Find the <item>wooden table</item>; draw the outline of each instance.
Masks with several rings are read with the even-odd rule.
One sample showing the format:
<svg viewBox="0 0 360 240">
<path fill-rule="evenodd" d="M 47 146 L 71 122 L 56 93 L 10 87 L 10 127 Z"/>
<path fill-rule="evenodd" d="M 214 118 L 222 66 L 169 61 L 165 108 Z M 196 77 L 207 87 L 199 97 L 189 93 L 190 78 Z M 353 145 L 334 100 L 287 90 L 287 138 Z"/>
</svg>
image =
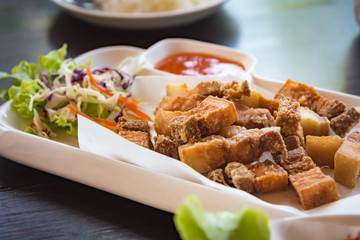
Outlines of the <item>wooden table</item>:
<svg viewBox="0 0 360 240">
<path fill-rule="evenodd" d="M 255 72 L 261 76 L 281 80 L 289 78 L 316 86 L 360 95 L 360 45 L 359 28 L 354 18 L 353 0 L 331 1 L 307 0 L 301 1 L 261 0 L 231 0 L 212 16 L 192 24 L 169 29 L 137 31 L 109 29 L 90 25 L 70 16 L 49 1 L 39 0 L 0 0 L 0 70 L 8 72 L 22 60 L 37 61 L 37 56 L 59 47 L 64 43 L 68 43 L 68 57 L 74 57 L 91 49 L 111 45 L 130 45 L 145 48 L 162 39 L 172 37 L 181 37 L 201 40 L 228 46 L 248 52 L 257 57 L 258 63 Z M 173 215 L 135 202 L 15 163 L 5 158 L 0 157 L 0 239 L 168 239 L 175 239 L 179 238 L 173 224 Z M 6 80 L 0 83 L 1 88 L 9 87 L 10 82 Z"/>
</svg>

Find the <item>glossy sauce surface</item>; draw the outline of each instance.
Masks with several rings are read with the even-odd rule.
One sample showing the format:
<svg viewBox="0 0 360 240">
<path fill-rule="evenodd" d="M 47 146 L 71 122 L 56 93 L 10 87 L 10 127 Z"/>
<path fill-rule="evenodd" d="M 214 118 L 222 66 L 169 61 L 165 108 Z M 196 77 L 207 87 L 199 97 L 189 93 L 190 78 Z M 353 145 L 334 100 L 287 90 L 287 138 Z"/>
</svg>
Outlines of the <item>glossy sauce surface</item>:
<svg viewBox="0 0 360 240">
<path fill-rule="evenodd" d="M 179 75 L 208 75 L 227 74 L 238 75 L 244 72 L 245 70 L 244 66 L 241 63 L 220 57 L 208 54 L 198 53 L 188 53 L 180 53 L 168 56 L 160 61 L 155 65 L 155 69 L 161 70 L 167 72 Z"/>
</svg>

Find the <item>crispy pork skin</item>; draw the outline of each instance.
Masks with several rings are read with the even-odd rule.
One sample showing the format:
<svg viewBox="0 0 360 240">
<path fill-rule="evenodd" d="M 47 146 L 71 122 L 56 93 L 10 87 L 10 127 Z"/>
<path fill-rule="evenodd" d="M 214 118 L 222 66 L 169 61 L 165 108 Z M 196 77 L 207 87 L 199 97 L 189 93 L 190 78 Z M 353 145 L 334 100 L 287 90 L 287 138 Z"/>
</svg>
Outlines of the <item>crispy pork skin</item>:
<svg viewBox="0 0 360 240">
<path fill-rule="evenodd" d="M 234 104 L 230 101 L 215 97 L 209 96 L 196 107 L 186 112 L 176 111 L 168 111 L 160 109 L 156 112 L 154 124 L 156 133 L 171 136 L 184 142 L 189 142 L 196 141 L 203 137 L 213 134 L 227 126 L 229 126 L 237 120 L 237 113 Z"/>
<path fill-rule="evenodd" d="M 220 168 L 214 170 L 209 172 L 207 176 L 210 180 L 214 181 L 223 185 L 228 186 L 226 179 L 224 175 L 224 170 Z"/>
<path fill-rule="evenodd" d="M 336 134 L 343 137 L 359 122 L 360 118 L 360 114 L 355 108 L 351 107 L 347 107 L 345 103 L 337 99 L 333 99 L 331 100 L 324 97 L 319 94 L 316 89 L 311 86 L 291 80 L 287 80 L 286 82 L 278 92 L 275 96 L 275 98 L 282 98 L 283 95 L 289 98 L 294 101 L 298 101 L 301 106 L 305 106 L 317 113 L 321 116 L 326 117 L 330 120 L 330 125 Z"/>
<path fill-rule="evenodd" d="M 149 149 L 153 149 L 153 145 L 151 139 L 150 131 L 150 127 L 147 121 L 139 120 L 128 120 L 124 118 L 119 118 L 118 120 L 117 127 L 118 135 L 125 138 L 126 139 L 137 144 L 138 145 Z"/>
<path fill-rule="evenodd" d="M 157 109 L 161 109 L 169 111 L 179 111 L 184 112 L 192 109 L 198 106 L 206 97 L 207 96 L 196 94 L 191 94 L 193 95 L 186 96 L 182 95 L 178 96 L 165 96 L 159 104 L 154 112 L 154 115 L 156 115 Z"/>
<path fill-rule="evenodd" d="M 137 144 L 137 145 L 150 149 L 154 148 L 153 147 L 151 140 L 148 133 L 139 131 L 119 131 L 118 135 L 125 138 L 126 139 Z"/>
<path fill-rule="evenodd" d="M 346 109 L 344 112 L 330 120 L 330 124 L 335 133 L 342 137 L 344 137 L 348 131 L 349 132 L 359 121 L 360 117 L 360 113 L 353 107 Z"/>
<path fill-rule="evenodd" d="M 320 168 L 316 167 L 307 171 L 299 173 L 295 175 L 290 175 L 289 179 L 292 185 L 296 191 L 299 197 L 302 207 L 307 210 L 328 203 L 335 201 L 339 199 L 339 195 L 336 186 L 335 181 L 329 176 L 323 174 Z"/>
<path fill-rule="evenodd" d="M 248 165 L 248 169 L 254 173 L 255 178 L 254 185 L 256 192 L 263 193 L 279 191 L 282 191 L 286 189 L 288 185 L 288 174 L 283 168 L 269 160 L 265 160 L 267 161 L 255 163 L 257 164 Z"/>
<path fill-rule="evenodd" d="M 274 127 L 272 128 L 256 129 L 244 130 L 229 138 L 225 138 L 219 135 L 215 135 L 204 138 L 197 142 L 185 144 L 179 147 L 179 152 L 180 160 L 189 165 L 199 172 L 202 173 L 212 170 L 230 161 L 240 162 L 246 164 L 251 163 L 259 159 L 264 152 L 269 152 L 287 157 L 286 148 L 278 127 Z"/>
<path fill-rule="evenodd" d="M 248 129 L 255 128 L 260 128 L 271 127 L 275 126 L 275 121 L 269 110 L 264 108 L 251 108 L 238 102 L 240 101 L 235 101 L 235 106 L 237 111 L 238 117 L 238 119 L 235 124 L 242 126 L 243 126 Z"/>
<path fill-rule="evenodd" d="M 155 151 L 165 155 L 176 159 L 180 159 L 178 151 L 178 147 L 182 145 L 184 143 L 183 142 L 176 139 L 174 139 L 168 136 L 162 135 L 157 135 L 155 138 L 154 152 Z"/>
<path fill-rule="evenodd" d="M 199 141 L 194 143 L 190 143 L 183 145 L 179 147 L 179 154 L 181 161 L 188 165 L 197 171 L 201 173 L 205 173 L 209 171 L 213 170 L 224 164 L 228 161 L 228 157 L 227 153 L 228 145 L 226 139 L 220 136 L 211 136 L 204 138 Z"/>
<path fill-rule="evenodd" d="M 254 185 L 255 177 L 254 173 L 249 170 L 244 164 L 237 162 L 231 162 L 226 165 L 225 170 L 226 175 L 231 183 L 231 185 L 238 189 L 240 189 L 250 193 L 254 191 Z"/>
</svg>

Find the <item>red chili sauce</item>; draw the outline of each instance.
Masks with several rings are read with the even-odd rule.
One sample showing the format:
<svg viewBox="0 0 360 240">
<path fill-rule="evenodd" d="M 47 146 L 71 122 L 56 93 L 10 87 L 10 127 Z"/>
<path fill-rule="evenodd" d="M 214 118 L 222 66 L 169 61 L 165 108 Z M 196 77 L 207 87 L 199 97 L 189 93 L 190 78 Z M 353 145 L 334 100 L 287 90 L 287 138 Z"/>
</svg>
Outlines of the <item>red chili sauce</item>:
<svg viewBox="0 0 360 240">
<path fill-rule="evenodd" d="M 235 75 L 239 75 L 245 71 L 245 67 L 240 63 L 234 61 L 219 57 L 208 54 L 196 53 L 188 53 L 180 53 L 168 56 L 160 61 L 155 65 L 155 69 L 161 70 L 167 72 L 179 75 L 214 75 L 221 74 L 225 73 Z"/>
</svg>

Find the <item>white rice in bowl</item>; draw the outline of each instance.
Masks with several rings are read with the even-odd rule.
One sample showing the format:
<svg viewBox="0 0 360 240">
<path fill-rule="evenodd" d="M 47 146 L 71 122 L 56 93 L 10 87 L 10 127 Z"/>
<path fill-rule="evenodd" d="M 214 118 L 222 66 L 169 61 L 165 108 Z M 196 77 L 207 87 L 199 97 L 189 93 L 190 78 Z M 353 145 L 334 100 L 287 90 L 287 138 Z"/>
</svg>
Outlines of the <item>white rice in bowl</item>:
<svg viewBox="0 0 360 240">
<path fill-rule="evenodd" d="M 119 12 L 133 13 L 142 12 L 154 12 L 169 11 L 188 8 L 196 6 L 212 1 L 213 0 L 96 0 L 102 10 L 106 11 Z"/>
</svg>

